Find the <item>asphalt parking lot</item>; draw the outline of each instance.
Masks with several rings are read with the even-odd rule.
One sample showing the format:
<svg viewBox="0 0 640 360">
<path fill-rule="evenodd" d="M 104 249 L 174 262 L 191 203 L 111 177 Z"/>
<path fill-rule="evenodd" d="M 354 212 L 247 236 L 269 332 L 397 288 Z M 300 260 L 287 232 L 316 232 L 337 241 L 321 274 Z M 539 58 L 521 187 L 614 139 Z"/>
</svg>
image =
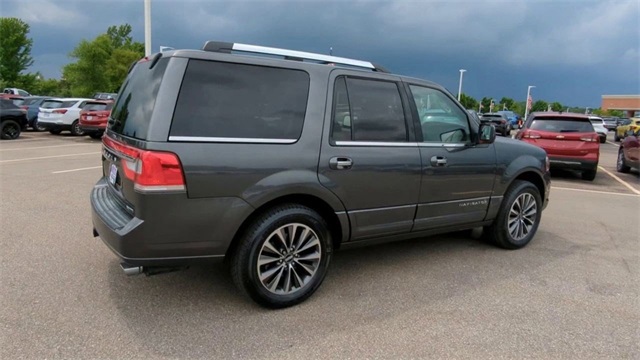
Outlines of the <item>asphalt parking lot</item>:
<svg viewBox="0 0 640 360">
<path fill-rule="evenodd" d="M 87 137 L 53 136 L 47 133 L 24 132 L 18 140 L 0 142 L 1 284 L 0 318 L 2 323 L 0 354 L 1 359 L 38 358 L 209 358 L 332 358 L 640 358 L 640 185 L 637 172 L 621 174 L 615 172 L 617 145 L 611 141 L 601 145 L 600 167 L 596 180 L 588 183 L 572 172 L 553 172 L 551 199 L 535 239 L 528 247 L 517 251 L 502 250 L 460 233 L 337 252 L 324 284 L 312 298 L 297 307 L 275 311 L 260 308 L 237 291 L 220 264 L 196 266 L 184 271 L 150 277 L 125 277 L 115 256 L 91 232 L 89 191 L 100 176 L 100 142 Z"/>
</svg>

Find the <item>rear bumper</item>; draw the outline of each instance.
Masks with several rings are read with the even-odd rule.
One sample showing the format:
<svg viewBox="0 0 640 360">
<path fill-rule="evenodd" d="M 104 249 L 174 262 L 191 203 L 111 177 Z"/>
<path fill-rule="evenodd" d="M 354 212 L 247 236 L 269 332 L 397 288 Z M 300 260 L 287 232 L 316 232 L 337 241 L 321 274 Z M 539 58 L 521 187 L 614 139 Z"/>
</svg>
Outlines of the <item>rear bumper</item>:
<svg viewBox="0 0 640 360">
<path fill-rule="evenodd" d="M 87 134 L 92 133 L 104 132 L 106 128 L 106 126 L 96 125 L 92 125 L 80 123 L 80 129 Z"/>
<path fill-rule="evenodd" d="M 41 127 L 47 131 L 70 131 L 71 129 L 71 125 L 67 124 L 62 124 L 52 123 L 40 120 L 38 120 L 38 126 Z"/>
<path fill-rule="evenodd" d="M 116 197 L 103 177 L 95 186 L 91 193 L 92 219 L 94 231 L 113 252 L 125 263 L 137 266 L 177 266 L 197 261 L 210 260 L 223 257 L 242 222 L 254 209 L 240 198 L 188 199 L 185 193 L 147 195 L 148 201 L 132 214 Z M 144 213 L 145 220 L 137 217 L 138 213 Z"/>
<path fill-rule="evenodd" d="M 598 161 L 596 160 L 566 157 L 557 157 L 549 156 L 551 169 L 562 169 L 585 170 L 595 170 L 598 165 Z"/>
</svg>

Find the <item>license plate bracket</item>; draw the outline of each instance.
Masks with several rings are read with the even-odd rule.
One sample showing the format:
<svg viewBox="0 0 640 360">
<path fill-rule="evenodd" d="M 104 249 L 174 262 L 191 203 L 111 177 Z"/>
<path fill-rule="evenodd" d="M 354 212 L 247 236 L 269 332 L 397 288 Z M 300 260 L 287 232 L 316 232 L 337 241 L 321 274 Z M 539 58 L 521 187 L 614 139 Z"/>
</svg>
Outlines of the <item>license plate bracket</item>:
<svg viewBox="0 0 640 360">
<path fill-rule="evenodd" d="M 109 176 L 109 182 L 113 185 L 115 185 L 117 177 L 117 167 L 115 164 L 111 164 Z"/>
</svg>

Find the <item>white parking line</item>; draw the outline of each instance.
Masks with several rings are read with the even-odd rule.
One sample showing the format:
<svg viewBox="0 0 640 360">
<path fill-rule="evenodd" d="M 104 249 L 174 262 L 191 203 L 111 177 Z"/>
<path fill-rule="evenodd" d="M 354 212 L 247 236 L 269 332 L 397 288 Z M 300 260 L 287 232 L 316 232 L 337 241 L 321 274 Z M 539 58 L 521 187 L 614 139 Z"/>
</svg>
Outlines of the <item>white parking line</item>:
<svg viewBox="0 0 640 360">
<path fill-rule="evenodd" d="M 72 172 L 87 170 L 102 168 L 102 166 L 93 166 L 95 167 L 91 167 L 72 169 L 68 170 L 56 171 L 52 172 L 52 174 L 58 174 Z"/>
<path fill-rule="evenodd" d="M 12 163 L 24 161 L 36 160 L 47 159 L 65 157 L 92 155 L 101 154 L 101 152 L 92 152 L 90 153 L 66 154 L 64 155 L 47 156 L 43 157 L 26 158 L 20 159 L 4 160 L 0 160 L 0 164 L 8 163 Z"/>
<path fill-rule="evenodd" d="M 97 145 L 88 143 L 86 144 L 72 144 L 58 145 L 46 146 L 34 147 L 20 148 L 4 149 L 0 149 L 0 151 L 15 151 L 28 150 L 39 149 L 52 148 L 63 147 L 80 146 Z"/>
<path fill-rule="evenodd" d="M 638 197 L 638 195 L 623 193 L 610 192 L 593 190 L 581 189 L 558 187 L 552 186 L 551 189 L 554 190 L 565 190 L 583 192 L 594 193 L 612 195 L 616 195 L 634 197 Z"/>
<path fill-rule="evenodd" d="M 606 143 L 617 146 L 618 148 L 620 145 L 613 142 L 611 142 L 607 140 Z"/>
<path fill-rule="evenodd" d="M 638 195 L 640 195 L 640 191 L 636 189 L 620 178 L 614 174 L 607 170 L 601 166 L 598 166 L 599 170 L 600 169 L 606 173 L 625 186 L 633 192 Z"/>
</svg>

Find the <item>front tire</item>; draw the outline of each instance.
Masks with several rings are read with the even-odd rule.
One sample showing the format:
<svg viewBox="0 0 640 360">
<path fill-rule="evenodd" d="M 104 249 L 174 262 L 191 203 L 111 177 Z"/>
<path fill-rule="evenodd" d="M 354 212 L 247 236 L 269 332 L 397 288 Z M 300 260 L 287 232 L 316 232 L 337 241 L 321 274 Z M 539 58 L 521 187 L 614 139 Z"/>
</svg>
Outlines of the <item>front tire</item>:
<svg viewBox="0 0 640 360">
<path fill-rule="evenodd" d="M 84 135 L 84 131 L 80 128 L 79 122 L 80 121 L 76 120 L 72 123 L 71 128 L 71 130 L 70 131 L 73 136 L 79 136 Z"/>
<path fill-rule="evenodd" d="M 50 134 L 57 135 L 59 135 L 61 132 L 61 130 L 49 130 Z"/>
<path fill-rule="evenodd" d="M 597 173 L 597 169 L 593 169 L 595 170 L 584 170 L 581 175 L 583 180 L 592 181 L 595 179 Z"/>
<path fill-rule="evenodd" d="M 527 245 L 533 238 L 540 223 L 542 207 L 542 202 L 540 193 L 537 187 L 528 181 L 515 180 L 505 195 L 497 217 L 492 224 L 485 229 L 487 235 L 492 242 L 501 247 L 507 249 L 518 249 Z"/>
<path fill-rule="evenodd" d="M 10 120 L 4 120 L 0 125 L 0 138 L 3 140 L 13 140 L 17 139 L 20 135 L 21 131 L 21 127 L 16 121 Z"/>
<path fill-rule="evenodd" d="M 332 253 L 332 238 L 326 222 L 317 212 L 305 206 L 294 204 L 289 204 L 276 207 L 259 216 L 244 233 L 230 259 L 231 275 L 236 286 L 251 297 L 256 303 L 269 308 L 282 308 L 295 305 L 309 298 L 321 284 L 326 274 Z"/>
<path fill-rule="evenodd" d="M 618 172 L 625 173 L 629 173 L 631 168 L 627 166 L 625 160 L 623 150 L 621 147 L 619 151 L 618 150 L 618 155 L 616 165 L 616 169 Z"/>
</svg>

